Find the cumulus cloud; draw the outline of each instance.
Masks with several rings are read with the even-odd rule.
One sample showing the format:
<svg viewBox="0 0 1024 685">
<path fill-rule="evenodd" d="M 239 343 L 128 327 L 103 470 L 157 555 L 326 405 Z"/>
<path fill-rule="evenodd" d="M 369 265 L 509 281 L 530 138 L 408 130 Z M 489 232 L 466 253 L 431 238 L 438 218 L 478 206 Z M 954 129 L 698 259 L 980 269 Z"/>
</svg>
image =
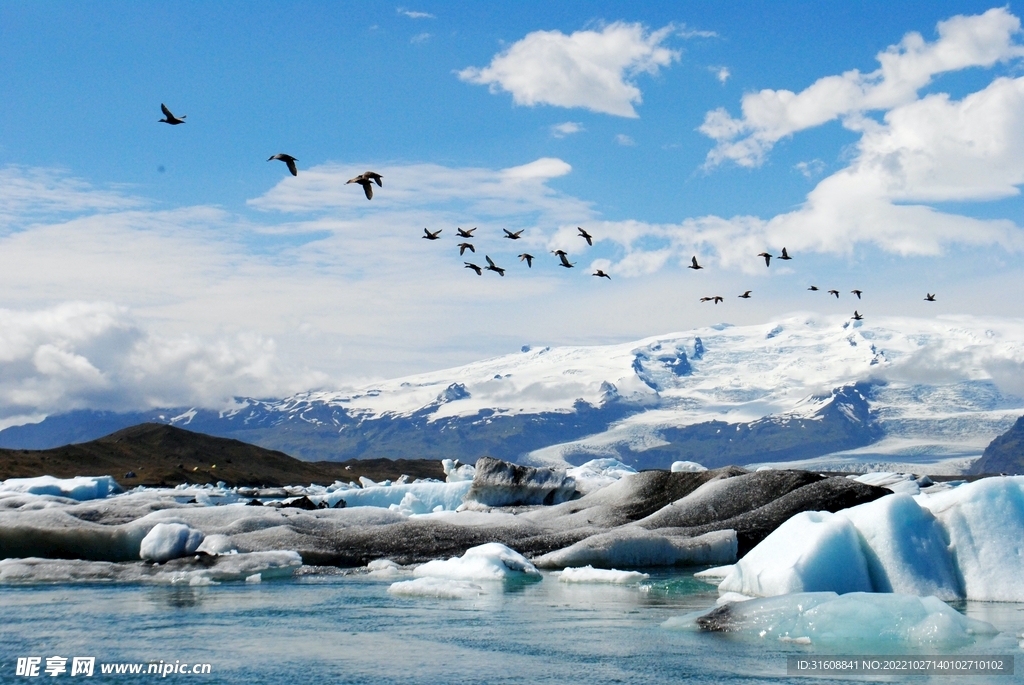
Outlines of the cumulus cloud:
<svg viewBox="0 0 1024 685">
<path fill-rule="evenodd" d="M 564 138 L 570 135 L 585 131 L 581 123 L 577 122 L 564 122 L 562 123 L 551 126 L 551 135 L 556 138 Z"/>
<path fill-rule="evenodd" d="M 994 8 L 980 15 L 954 17 L 937 24 L 938 40 L 929 43 L 917 32 L 907 33 L 901 42 L 878 54 L 879 69 L 866 74 L 854 69 L 841 74 L 821 78 L 801 92 L 767 89 L 745 95 L 741 101 L 742 117 L 734 118 L 723 107 L 709 112 L 699 130 L 717 142 L 707 157 L 706 163 L 709 168 L 729 160 L 745 168 L 759 166 L 777 141 L 796 132 L 838 119 L 855 130 L 865 124 L 862 112 L 890 109 L 916 99 L 918 91 L 929 84 L 935 75 L 972 67 L 986 67 L 1024 55 L 1024 48 L 1014 40 L 1020 32 L 1020 21 L 1005 8 Z"/>
<path fill-rule="evenodd" d="M 731 72 L 729 68 L 724 66 L 709 66 L 708 70 L 712 72 L 723 86 L 731 76 Z"/>
<path fill-rule="evenodd" d="M 680 58 L 680 52 L 663 46 L 675 29 L 670 25 L 656 31 L 649 31 L 639 23 L 614 22 L 599 30 L 583 30 L 567 35 L 557 31 L 538 31 L 528 34 L 494 57 L 487 67 L 469 67 L 458 72 L 459 78 L 470 83 L 489 86 L 492 93 L 501 90 L 511 93 L 516 104 L 530 106 L 545 104 L 567 108 L 582 107 L 596 112 L 634 118 L 638 116 L 633 106 L 642 102 L 641 92 L 634 80 L 640 73 L 657 74 L 661 67 L 667 67 Z"/>
<path fill-rule="evenodd" d="M 299 368 L 290 368 L 278 358 L 274 341 L 253 333 L 206 339 L 192 336 L 162 337 L 145 330 L 126 308 L 103 302 L 68 302 L 38 310 L 0 309 L 0 423 L 12 417 L 85 408 L 119 410 L 188 405 L 215 407 L 226 406 L 235 395 L 273 396 L 308 388 L 326 380 L 322 375 Z"/>
</svg>

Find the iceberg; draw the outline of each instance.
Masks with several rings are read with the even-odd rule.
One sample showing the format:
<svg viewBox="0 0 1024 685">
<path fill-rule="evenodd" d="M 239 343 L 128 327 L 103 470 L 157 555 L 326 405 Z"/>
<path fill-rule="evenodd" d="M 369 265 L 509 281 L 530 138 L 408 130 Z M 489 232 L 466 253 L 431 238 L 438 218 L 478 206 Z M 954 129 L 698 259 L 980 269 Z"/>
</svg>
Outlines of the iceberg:
<svg viewBox="0 0 1024 685">
<path fill-rule="evenodd" d="M 601 458 L 588 461 L 578 466 L 567 469 L 566 475 L 576 481 L 576 491 L 582 494 L 590 493 L 617 481 L 623 477 L 637 473 L 635 469 L 614 458 Z"/>
<path fill-rule="evenodd" d="M 530 505 L 553 505 L 569 500 L 576 492 L 576 481 L 558 469 L 521 466 L 489 457 L 482 457 L 477 461 L 471 487 L 464 497 L 467 503 L 474 502 L 488 507 Z"/>
<path fill-rule="evenodd" d="M 964 616 L 937 598 L 898 594 L 813 592 L 792 594 L 723 604 L 707 612 L 671 618 L 662 625 L 667 628 L 729 633 L 748 640 L 770 640 L 816 645 L 834 645 L 861 650 L 873 647 L 954 648 L 976 643 L 980 637 L 995 635 L 999 631 L 989 623 Z"/>
<path fill-rule="evenodd" d="M 7 492 L 63 497 L 79 501 L 107 498 L 110 494 L 121 493 L 122 489 L 111 476 L 81 476 L 62 479 L 47 475 L 31 478 L 10 478 L 0 483 L 0 493 Z"/>
<path fill-rule="evenodd" d="M 569 583 L 593 583 L 626 584 L 648 579 L 650 574 L 634 571 L 625 571 L 613 569 L 596 569 L 589 565 L 582 567 L 570 567 L 558 572 L 559 581 Z"/>
<path fill-rule="evenodd" d="M 159 523 L 151 529 L 141 541 L 139 555 L 141 559 L 162 562 L 175 558 L 195 553 L 203 541 L 204 536 L 202 532 L 182 523 Z"/>
<path fill-rule="evenodd" d="M 434 560 L 423 564 L 414 570 L 414 576 L 421 578 L 427 577 L 459 580 L 498 581 L 516 577 L 532 576 L 539 580 L 540 574 L 536 567 L 526 558 L 514 550 L 500 543 L 493 542 L 470 548 L 460 557 L 455 557 L 445 560 Z"/>
<path fill-rule="evenodd" d="M 541 568 L 561 568 L 586 564 L 609 568 L 613 566 L 630 567 L 721 564 L 736 560 L 737 538 L 734 530 L 713 531 L 696 537 L 669 535 L 654 531 L 648 531 L 637 526 L 624 526 L 606 533 L 595 534 L 568 547 L 545 554 L 535 559 L 535 564 Z"/>
<path fill-rule="evenodd" d="M 475 597 L 484 594 L 483 588 L 478 584 L 463 580 L 456 580 L 432 577 L 422 577 L 411 580 L 395 582 L 386 591 L 391 594 L 403 596 L 429 597 L 447 599 L 461 599 Z"/>
</svg>

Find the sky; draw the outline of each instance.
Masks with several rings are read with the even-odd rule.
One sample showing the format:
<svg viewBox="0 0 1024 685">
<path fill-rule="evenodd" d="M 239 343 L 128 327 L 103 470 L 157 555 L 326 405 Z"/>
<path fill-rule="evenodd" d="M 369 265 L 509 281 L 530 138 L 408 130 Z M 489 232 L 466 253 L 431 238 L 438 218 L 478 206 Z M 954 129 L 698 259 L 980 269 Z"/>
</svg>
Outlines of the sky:
<svg viewBox="0 0 1024 685">
<path fill-rule="evenodd" d="M 381 3 L 15 2 L 0 3 L 0 428 L 77 408 L 121 410 L 184 405 L 223 406 L 234 396 L 280 397 L 309 389 L 343 389 L 375 380 L 446 368 L 532 346 L 616 343 L 718 323 L 755 324 L 802 312 L 845 318 L 971 316 L 1021 318 L 1024 160 L 1024 37 L 1020 7 L 967 1 L 830 3 L 795 2 Z M 371 201 L 349 179 L 368 169 L 384 176 Z M 460 256 L 456 228 L 474 228 L 474 251 Z M 486 266 L 485 255 L 507 271 L 477 276 L 464 262 Z M 298 177 L 269 157 L 278 152 L 298 158 Z M 162 102 L 186 124 L 160 124 Z M 779 256 L 784 246 L 793 259 L 764 264 L 760 251 Z M 565 250 L 574 268 L 561 268 L 552 250 Z M 437 241 L 423 240 L 424 228 L 442 231 Z M 537 257 L 531 269 L 517 257 L 524 252 Z M 705 269 L 686 269 L 695 255 Z M 577 226 L 594 235 L 588 247 Z"/>
</svg>

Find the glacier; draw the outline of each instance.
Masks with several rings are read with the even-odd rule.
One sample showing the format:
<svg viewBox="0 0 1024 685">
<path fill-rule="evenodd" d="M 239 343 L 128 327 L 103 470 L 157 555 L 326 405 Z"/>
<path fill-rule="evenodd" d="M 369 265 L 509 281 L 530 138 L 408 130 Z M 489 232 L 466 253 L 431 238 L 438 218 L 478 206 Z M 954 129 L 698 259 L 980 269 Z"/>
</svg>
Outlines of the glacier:
<svg viewBox="0 0 1024 685">
<path fill-rule="evenodd" d="M 342 391 L 309 392 L 278 400 L 239 398 L 231 409 L 171 408 L 123 415 L 121 427 L 145 421 L 159 421 L 215 435 L 238 438 L 307 459 L 341 460 L 398 454 L 474 463 L 482 454 L 520 464 L 569 468 L 596 458 L 614 459 L 633 468 L 669 468 L 675 462 L 691 461 L 710 467 L 775 463 L 791 468 L 856 471 L 962 472 L 1024 412 L 1019 379 L 1024 357 L 1024 321 L 963 316 L 928 319 L 883 316 L 869 323 L 800 314 L 750 326 L 718 325 L 610 345 L 539 347 L 458 367 L 373 383 Z M 0 447 L 41 447 L 45 438 L 60 444 L 62 434 L 81 439 L 84 423 L 98 421 L 97 437 L 110 431 L 116 417 L 78 413 L 0 431 Z"/>
</svg>

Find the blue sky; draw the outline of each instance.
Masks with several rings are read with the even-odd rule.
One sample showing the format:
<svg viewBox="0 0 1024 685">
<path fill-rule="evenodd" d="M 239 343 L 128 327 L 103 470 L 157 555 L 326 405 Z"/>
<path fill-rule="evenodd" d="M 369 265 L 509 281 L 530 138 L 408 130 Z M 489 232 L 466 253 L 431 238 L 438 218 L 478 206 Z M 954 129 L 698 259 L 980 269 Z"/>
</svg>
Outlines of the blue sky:
<svg viewBox="0 0 1024 685">
<path fill-rule="evenodd" d="M 716 323 L 757 324 L 800 310 L 847 317 L 979 315 L 1021 317 L 1019 293 L 1024 152 L 1024 44 L 1017 7 L 979 3 L 781 3 L 432 3 L 372 6 L 365 3 L 16 3 L 0 5 L 0 426 L 76 407 L 113 408 L 218 402 L 237 394 L 271 396 L 441 368 L 533 345 L 610 343 Z M 456 252 L 455 226 L 477 226 L 475 263 L 488 254 L 508 272 L 475 276 Z M 369 168 L 385 175 L 371 202 L 346 180 Z M 785 246 L 795 259 L 765 268 L 756 253 Z M 299 177 L 266 158 L 280 151 L 299 158 Z M 176 128 L 158 123 L 161 101 L 188 122 Z M 566 248 L 577 268 L 561 269 L 549 251 Z M 811 284 L 841 290 L 840 300 L 805 290 Z M 517 243 L 500 238 L 502 227 L 525 231 Z M 530 271 L 515 256 L 525 250 L 539 257 Z M 423 227 L 443 230 L 440 241 L 421 241 Z M 698 273 L 684 268 L 694 253 L 708 266 Z M 591 249 L 576 234 L 583 225 L 597 238 Z M 723 294 L 722 305 L 700 304 L 700 296 Z M 598 267 L 611 274 L 612 281 L 589 276 Z M 935 305 L 922 303 L 926 291 L 940 294 Z"/>
</svg>

